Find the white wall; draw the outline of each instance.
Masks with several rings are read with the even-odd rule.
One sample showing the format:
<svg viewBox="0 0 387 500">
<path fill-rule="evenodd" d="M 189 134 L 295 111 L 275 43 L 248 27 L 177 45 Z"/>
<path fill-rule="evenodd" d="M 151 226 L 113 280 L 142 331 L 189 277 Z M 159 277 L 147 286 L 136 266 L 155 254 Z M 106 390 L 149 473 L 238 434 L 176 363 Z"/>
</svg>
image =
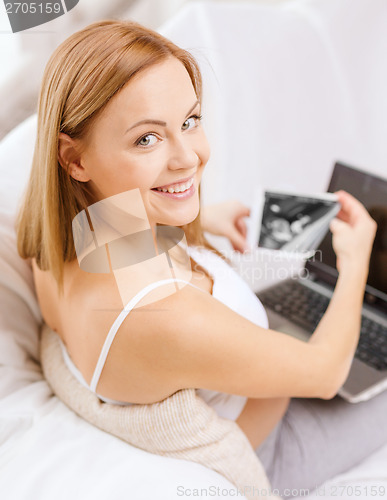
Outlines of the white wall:
<svg viewBox="0 0 387 500">
<path fill-rule="evenodd" d="M 77 6 L 70 12 L 44 25 L 17 34 L 12 33 L 6 13 L 4 3 L 0 1 L 0 62 L 2 69 L 0 76 L 0 139 L 28 116 L 35 112 L 39 87 L 45 65 L 54 48 L 73 32 L 97 20 L 114 17 L 130 18 L 151 28 L 156 29 L 172 17 L 186 4 L 196 0 L 80 0 Z M 290 0 L 252 0 L 256 3 L 280 3 Z M 220 0 L 205 0 L 209 3 L 216 3 Z M 230 4 L 232 0 L 222 0 Z"/>
</svg>

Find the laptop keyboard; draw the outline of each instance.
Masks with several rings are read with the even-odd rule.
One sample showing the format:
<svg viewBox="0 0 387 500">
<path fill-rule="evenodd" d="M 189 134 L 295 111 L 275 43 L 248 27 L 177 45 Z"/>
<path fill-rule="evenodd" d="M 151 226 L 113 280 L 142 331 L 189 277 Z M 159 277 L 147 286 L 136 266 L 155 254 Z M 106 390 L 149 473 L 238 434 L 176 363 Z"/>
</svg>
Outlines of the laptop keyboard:
<svg viewBox="0 0 387 500">
<path fill-rule="evenodd" d="M 279 286 L 275 286 L 257 294 L 264 306 L 271 309 L 309 331 L 313 332 L 328 307 L 329 299 L 323 295 L 307 287 L 302 285 L 296 280 L 288 280 Z M 364 316 L 362 318 L 360 338 L 356 352 L 354 356 L 367 364 L 378 370 L 387 370 L 387 327 L 384 326 Z"/>
</svg>

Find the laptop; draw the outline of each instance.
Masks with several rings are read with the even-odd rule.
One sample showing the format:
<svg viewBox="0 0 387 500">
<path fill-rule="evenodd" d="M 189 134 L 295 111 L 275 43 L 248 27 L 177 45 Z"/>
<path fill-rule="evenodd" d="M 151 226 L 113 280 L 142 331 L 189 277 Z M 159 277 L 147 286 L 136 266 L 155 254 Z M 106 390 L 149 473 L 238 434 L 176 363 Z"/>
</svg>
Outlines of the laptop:
<svg viewBox="0 0 387 500">
<path fill-rule="evenodd" d="M 347 380 L 337 393 L 348 402 L 354 403 L 367 400 L 387 389 L 387 180 L 341 163 L 336 162 L 327 192 L 333 192 L 342 189 L 350 193 L 363 203 L 377 223 L 378 227 L 372 252 L 368 279 L 364 296 L 360 339 Z M 310 337 L 328 306 L 338 275 L 336 268 L 336 258 L 332 246 L 332 236 L 329 232 L 321 243 L 314 257 L 306 261 L 302 279 L 288 279 L 256 294 L 267 310 L 270 328 L 296 337 L 305 341 Z"/>
</svg>

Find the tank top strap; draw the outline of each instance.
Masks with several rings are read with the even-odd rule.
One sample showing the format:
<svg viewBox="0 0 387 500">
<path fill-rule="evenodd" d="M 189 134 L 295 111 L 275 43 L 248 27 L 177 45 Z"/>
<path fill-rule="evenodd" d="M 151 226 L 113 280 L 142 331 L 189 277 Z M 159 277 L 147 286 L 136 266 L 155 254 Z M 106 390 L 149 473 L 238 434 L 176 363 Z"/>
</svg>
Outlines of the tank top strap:
<svg viewBox="0 0 387 500">
<path fill-rule="evenodd" d="M 145 287 L 132 298 L 127 304 L 118 316 L 111 327 L 106 338 L 96 365 L 90 385 L 90 389 L 95 392 L 112 343 L 118 330 L 125 319 L 132 310 L 143 297 L 156 288 L 170 283 L 177 282 L 185 283 L 201 291 L 205 291 L 190 282 L 176 278 L 171 278 L 158 281 L 150 284 Z"/>
</svg>

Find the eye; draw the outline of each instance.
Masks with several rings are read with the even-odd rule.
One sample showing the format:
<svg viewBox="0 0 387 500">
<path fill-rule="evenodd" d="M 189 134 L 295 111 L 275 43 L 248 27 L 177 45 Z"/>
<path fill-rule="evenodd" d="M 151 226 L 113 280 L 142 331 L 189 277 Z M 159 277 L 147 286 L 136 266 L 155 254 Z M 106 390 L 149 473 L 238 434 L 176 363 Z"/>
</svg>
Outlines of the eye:
<svg viewBox="0 0 387 500">
<path fill-rule="evenodd" d="M 183 123 L 182 128 L 182 130 L 188 130 L 197 126 L 202 118 L 203 117 L 198 115 L 194 115 L 190 117 Z"/>
<path fill-rule="evenodd" d="M 157 139 L 155 135 L 153 134 L 148 134 L 146 135 L 141 137 L 135 144 L 143 147 L 152 146 L 157 142 Z"/>
</svg>

